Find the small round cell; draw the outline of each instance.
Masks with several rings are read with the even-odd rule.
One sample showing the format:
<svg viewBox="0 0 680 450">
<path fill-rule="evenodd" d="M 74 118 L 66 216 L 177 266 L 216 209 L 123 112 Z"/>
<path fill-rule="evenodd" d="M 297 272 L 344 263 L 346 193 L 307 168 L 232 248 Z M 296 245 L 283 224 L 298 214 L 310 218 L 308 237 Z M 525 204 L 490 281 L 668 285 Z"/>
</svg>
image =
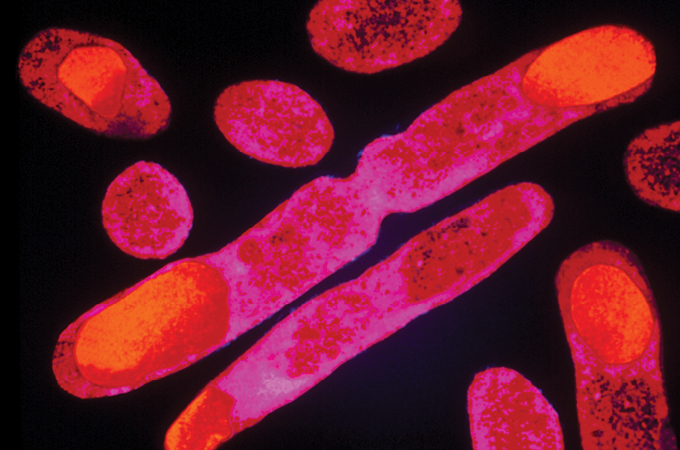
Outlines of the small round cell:
<svg viewBox="0 0 680 450">
<path fill-rule="evenodd" d="M 263 162 L 288 167 L 300 167 L 316 164 L 329 150 L 333 142 L 334 132 L 331 124 L 322 107 L 305 92 L 295 85 L 277 81 L 268 81 L 256 80 L 233 85 L 224 90 L 217 100 L 214 115 L 217 126 L 228 141 L 243 153 Z"/>
<path fill-rule="evenodd" d="M 405 64 L 427 55 L 445 42 L 459 25 L 462 12 L 457 0 L 439 0 L 435 1 L 421 0 L 372 1 L 366 0 L 320 0 L 310 12 L 307 28 L 313 50 L 332 64 L 347 71 L 370 74 Z"/>
<path fill-rule="evenodd" d="M 149 76 L 136 59 L 121 45 L 113 41 L 88 33 L 65 29 L 52 28 L 41 32 L 28 43 L 20 56 L 18 65 L 21 82 L 30 94 L 45 105 L 81 125 L 98 133 L 111 137 L 131 139 L 140 138 L 149 138 L 167 127 L 171 110 L 168 98 L 156 80 Z"/>
<path fill-rule="evenodd" d="M 181 247 L 188 235 L 193 221 L 193 211 L 186 191 L 176 178 L 161 166 L 151 162 L 140 161 L 125 170 L 108 187 L 102 207 L 103 224 L 111 240 L 124 252 L 138 258 L 147 259 L 151 258 L 162 259 L 174 253 Z"/>
<path fill-rule="evenodd" d="M 647 130 L 631 142 L 625 155 L 624 164 L 629 183 L 638 197 L 649 204 L 674 211 L 680 212 L 680 121 L 665 125 L 663 125 Z"/>
</svg>

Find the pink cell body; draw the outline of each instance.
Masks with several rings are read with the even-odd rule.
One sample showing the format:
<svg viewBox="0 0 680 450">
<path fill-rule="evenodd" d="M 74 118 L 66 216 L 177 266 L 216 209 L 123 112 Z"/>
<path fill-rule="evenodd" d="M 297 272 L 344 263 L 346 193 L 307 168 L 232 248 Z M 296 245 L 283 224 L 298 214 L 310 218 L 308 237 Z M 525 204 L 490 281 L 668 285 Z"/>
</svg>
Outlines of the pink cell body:
<svg viewBox="0 0 680 450">
<path fill-rule="evenodd" d="M 522 77 L 542 50 L 535 50 L 496 72 L 454 92 L 419 116 L 403 133 L 376 139 L 363 150 L 355 173 L 344 179 L 320 177 L 303 186 L 254 226 L 219 251 L 190 259 L 219 269 L 229 287 L 229 329 L 223 340 L 224 345 L 264 320 L 371 247 L 376 241 L 381 221 L 390 213 L 415 211 L 449 195 L 513 157 L 577 121 L 596 113 L 634 100 L 650 88 L 651 78 L 630 90 L 600 103 L 581 106 L 559 107 L 539 105 L 526 98 L 522 89 Z M 73 390 L 68 387 L 82 374 L 72 372 L 69 380 L 63 379 L 60 386 L 77 396 L 99 396 L 120 394 L 120 389 Z M 70 337 L 84 321 L 85 313 L 65 330 L 59 338 L 58 347 L 68 346 Z M 72 366 L 70 353 L 62 348 L 52 363 Z M 129 293 L 157 275 L 171 269 L 168 265 L 123 292 Z M 147 378 L 146 382 L 169 374 L 183 367 L 177 367 Z M 141 385 L 123 387 L 128 391 Z"/>
<path fill-rule="evenodd" d="M 287 167 L 300 167 L 316 164 L 329 150 L 333 142 L 334 134 L 332 126 L 322 107 L 305 92 L 294 85 L 277 81 L 258 81 L 245 82 L 226 88 L 217 99 L 214 115 L 216 123 L 220 130 L 230 143 L 243 153 L 264 162 Z"/>
<path fill-rule="evenodd" d="M 320 0 L 310 12 L 307 28 L 314 51 L 332 64 L 345 70 L 362 73 L 374 73 L 405 64 L 427 55 L 445 42 L 460 24 L 461 9 L 457 0 L 418 1 L 408 0 L 387 1 L 381 0 Z"/>
<path fill-rule="evenodd" d="M 631 142 L 625 156 L 624 163 L 629 183 L 638 197 L 652 205 L 680 212 L 680 121 L 660 126 L 647 130 Z"/>
<path fill-rule="evenodd" d="M 41 32 L 28 43 L 19 58 L 19 75 L 22 83 L 31 95 L 50 108 L 81 125 L 105 136 L 130 139 L 151 137 L 167 127 L 171 110 L 169 99 L 156 80 L 149 76 L 136 59 L 121 45 L 113 41 L 88 33 L 64 29 L 52 28 Z M 113 50 L 122 60 L 126 69 L 123 79 L 117 80 L 122 86 L 120 94 L 116 93 L 112 103 L 102 108 L 90 107 L 61 82 L 58 76 L 59 67 L 74 49 L 88 48 L 104 47 Z"/>
<path fill-rule="evenodd" d="M 174 176 L 158 164 L 140 161 L 126 169 L 108 187 L 102 206 L 103 225 L 112 241 L 127 254 L 144 259 L 152 258 L 163 259 L 177 251 L 187 238 L 193 222 L 193 211 L 185 189 Z"/>
<path fill-rule="evenodd" d="M 332 373 L 339 366 L 372 345 L 386 338 L 417 317 L 465 292 L 490 275 L 549 224 L 554 207 L 550 197 L 540 186 L 524 183 L 498 191 L 480 202 L 414 237 L 388 259 L 369 269 L 358 278 L 330 290 L 306 303 L 278 324 L 264 337 L 212 382 L 198 397 L 199 406 L 209 404 L 210 408 L 190 405 L 170 429 L 166 437 L 166 449 L 212 449 L 238 432 L 256 423 L 272 411 L 294 400 Z M 228 417 L 212 415 L 213 406 L 229 413 Z"/>
<path fill-rule="evenodd" d="M 603 241 L 587 245 L 577 250 L 562 263 L 555 280 L 562 319 L 574 364 L 576 384 L 576 399 L 583 450 L 621 450 L 626 449 L 677 450 L 676 438 L 670 423 L 669 412 L 664 391 L 661 355 L 661 331 L 653 295 L 643 269 L 635 255 L 620 244 L 610 241 Z M 571 299 L 574 279 L 586 269 L 596 265 L 606 265 L 622 270 L 642 293 L 648 303 L 653 322 L 650 340 L 641 355 L 632 361 L 619 364 L 608 364 L 598 356 L 579 333 L 572 316 Z"/>
<path fill-rule="evenodd" d="M 505 368 L 492 368 L 476 374 L 468 390 L 468 413 L 470 420 L 470 427 L 474 450 L 504 450 L 508 449 L 527 450 L 562 450 L 564 446 L 562 432 L 557 413 L 538 389 L 518 372 Z"/>
</svg>

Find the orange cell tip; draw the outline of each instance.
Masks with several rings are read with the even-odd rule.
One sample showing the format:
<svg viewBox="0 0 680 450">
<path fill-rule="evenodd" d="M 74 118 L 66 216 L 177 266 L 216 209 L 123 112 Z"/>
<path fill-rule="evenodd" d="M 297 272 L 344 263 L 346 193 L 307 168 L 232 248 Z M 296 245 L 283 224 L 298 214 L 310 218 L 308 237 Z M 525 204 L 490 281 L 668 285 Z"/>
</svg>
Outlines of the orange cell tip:
<svg viewBox="0 0 680 450">
<path fill-rule="evenodd" d="M 229 290 L 219 271 L 202 263 L 194 262 L 183 262 L 149 280 L 118 301 L 85 322 L 79 330 L 75 344 L 74 355 L 79 372 L 88 380 L 101 386 L 113 387 L 135 385 L 161 371 L 169 371 L 180 365 L 187 359 L 219 345 L 229 326 L 229 312 L 227 300 Z"/>
<path fill-rule="evenodd" d="M 115 117 L 121 105 L 120 101 L 124 88 L 125 77 L 127 70 L 125 64 L 117 53 L 108 47 L 80 47 L 71 51 L 59 66 L 57 73 L 59 80 L 72 92 L 96 112 L 105 117 Z"/>
<path fill-rule="evenodd" d="M 234 432 L 229 418 L 231 413 L 234 401 L 232 397 L 213 386 L 209 385 L 191 403 L 171 426 L 166 434 L 165 445 L 165 450 L 207 450 L 217 448 L 219 444 L 229 439 Z"/>
<path fill-rule="evenodd" d="M 580 249 L 571 255 L 562 265 L 557 277 L 557 284 L 563 318 L 568 322 L 598 358 L 605 364 L 626 364 L 640 357 L 645 351 L 652 337 L 656 322 L 652 294 L 641 267 L 632 253 L 619 244 L 606 241 L 591 244 Z"/>
<path fill-rule="evenodd" d="M 622 364 L 632 361 L 640 356 L 650 340 L 654 324 L 650 308 L 643 294 L 623 270 L 609 265 L 597 264 L 586 269 L 577 276 L 573 283 L 570 299 L 572 319 L 579 333 L 599 357 L 608 364 Z"/>
<path fill-rule="evenodd" d="M 539 104 L 554 107 L 563 107 L 595 104 L 616 97 L 650 81 L 655 72 L 656 60 L 653 46 L 644 36 L 629 28 L 621 26 L 607 25 L 586 30 L 566 38 L 546 48 L 530 65 L 522 80 L 522 86 L 526 97 Z"/>
</svg>

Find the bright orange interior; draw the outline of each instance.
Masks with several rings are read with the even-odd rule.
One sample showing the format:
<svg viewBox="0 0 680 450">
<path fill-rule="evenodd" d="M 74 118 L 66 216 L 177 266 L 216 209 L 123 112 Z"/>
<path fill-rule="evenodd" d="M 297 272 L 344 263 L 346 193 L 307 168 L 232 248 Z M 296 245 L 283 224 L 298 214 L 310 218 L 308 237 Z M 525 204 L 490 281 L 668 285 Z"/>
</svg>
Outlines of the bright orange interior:
<svg viewBox="0 0 680 450">
<path fill-rule="evenodd" d="M 112 49 L 105 47 L 79 47 L 71 51 L 60 65 L 57 74 L 59 79 L 70 91 L 84 102 L 95 112 L 105 117 L 114 117 L 120 108 L 122 94 L 124 89 L 125 77 L 127 69 L 121 57 Z"/>
<path fill-rule="evenodd" d="M 194 449 L 211 450 L 216 448 L 233 434 L 230 418 L 233 402 L 232 398 L 213 386 L 208 385 L 191 403 L 169 429 L 166 435 L 165 446 L 166 450 L 181 450 Z"/>
<path fill-rule="evenodd" d="M 103 386 L 127 386 L 139 381 L 149 374 L 160 370 L 173 368 L 187 358 L 219 344 L 228 329 L 229 316 L 228 303 L 228 288 L 221 275 L 216 269 L 197 262 L 184 262 L 146 282 L 121 300 L 89 319 L 80 329 L 75 346 L 75 356 L 80 372 L 89 380 Z"/>
<path fill-rule="evenodd" d="M 595 265 L 584 270 L 573 282 L 571 296 L 571 317 L 579 333 L 600 359 L 609 364 L 624 364 L 638 358 L 644 351 L 651 337 L 654 325 L 654 320 L 648 303 L 641 291 L 623 270 L 607 265 Z"/>
<path fill-rule="evenodd" d="M 653 76 L 656 65 L 655 54 L 652 44 L 634 30 L 619 26 L 604 26 L 586 30 L 555 43 L 540 54 L 528 69 L 522 81 L 524 92 L 532 101 L 546 106 L 561 107 L 593 104 L 609 99 L 632 89 Z"/>
</svg>

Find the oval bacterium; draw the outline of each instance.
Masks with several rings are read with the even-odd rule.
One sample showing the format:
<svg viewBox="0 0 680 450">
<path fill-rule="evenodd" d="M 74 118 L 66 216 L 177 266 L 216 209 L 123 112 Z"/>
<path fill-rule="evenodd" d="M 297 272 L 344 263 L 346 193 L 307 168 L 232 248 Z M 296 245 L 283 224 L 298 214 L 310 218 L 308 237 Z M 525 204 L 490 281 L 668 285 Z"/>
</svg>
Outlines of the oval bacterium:
<svg viewBox="0 0 680 450">
<path fill-rule="evenodd" d="M 148 138 L 167 127 L 171 110 L 168 98 L 156 80 L 149 76 L 136 59 L 121 45 L 113 41 L 88 33 L 65 29 L 52 28 L 41 32 L 28 43 L 19 58 L 19 76 L 22 83 L 31 95 L 50 108 L 81 125 L 96 132 L 112 137 L 127 138 Z"/>
<path fill-rule="evenodd" d="M 667 125 L 663 125 L 647 130 L 630 143 L 625 156 L 624 163 L 628 181 L 637 196 L 647 203 L 674 211 L 680 212 L 680 120 Z"/>
<path fill-rule="evenodd" d="M 151 162 L 140 161 L 123 171 L 108 187 L 102 206 L 103 225 L 112 241 L 124 252 L 138 258 L 146 259 L 150 258 L 163 259 L 177 251 L 183 244 L 192 226 L 193 212 L 186 191 L 176 178 L 161 166 Z"/>
<path fill-rule="evenodd" d="M 277 81 L 258 81 L 245 82 L 226 88 L 217 99 L 214 115 L 217 126 L 230 143 L 243 153 L 263 162 L 288 167 L 300 167 L 316 164 L 329 150 L 333 142 L 334 132 L 331 124 L 322 107 L 305 92 L 294 85 Z"/>
<path fill-rule="evenodd" d="M 457 0 L 438 0 L 434 1 L 422 0 L 373 1 L 365 0 L 320 0 L 310 12 L 307 28 L 314 51 L 332 64 L 345 70 L 362 73 L 374 73 L 405 64 L 427 55 L 445 42 L 459 25 L 462 11 Z"/>
</svg>

